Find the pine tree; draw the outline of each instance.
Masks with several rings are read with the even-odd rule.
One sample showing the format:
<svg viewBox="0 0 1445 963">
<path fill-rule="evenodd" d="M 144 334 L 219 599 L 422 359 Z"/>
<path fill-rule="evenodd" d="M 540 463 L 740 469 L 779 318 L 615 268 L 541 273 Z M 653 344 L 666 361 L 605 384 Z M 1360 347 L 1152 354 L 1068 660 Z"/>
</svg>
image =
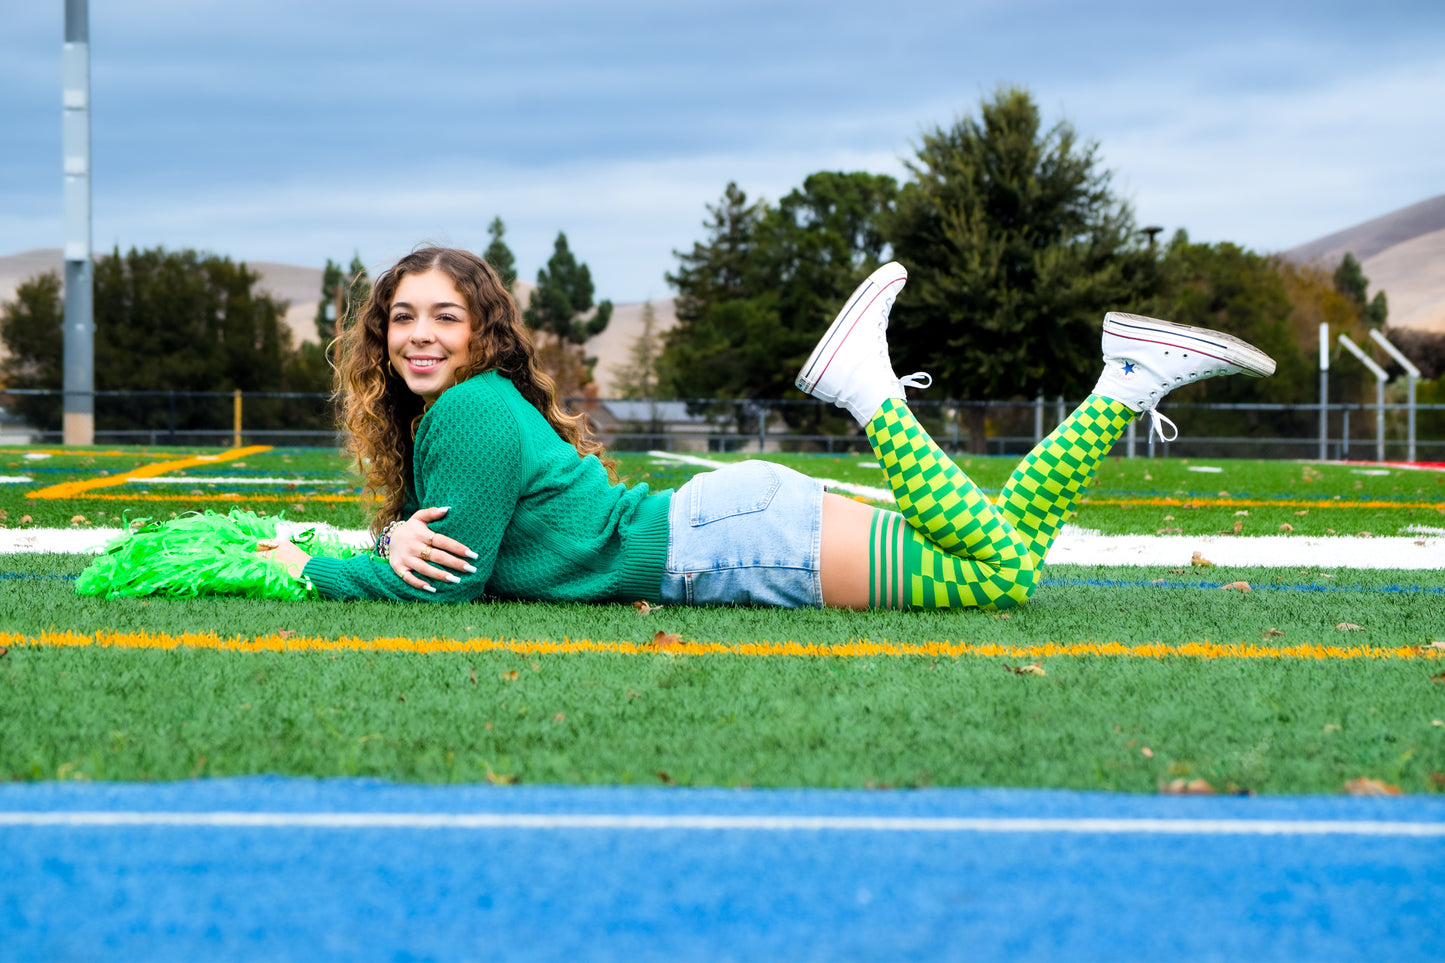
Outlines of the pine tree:
<svg viewBox="0 0 1445 963">
<path fill-rule="evenodd" d="M 1347 252 L 1333 275 L 1336 289 L 1348 299 L 1355 307 L 1363 321 L 1372 328 L 1382 328 L 1388 317 L 1388 307 L 1385 291 L 1378 292 L 1372 300 L 1368 298 L 1368 280 L 1364 274 L 1361 265 L 1352 253 Z"/>
<path fill-rule="evenodd" d="M 503 239 L 505 234 L 505 225 L 499 216 L 494 218 L 488 228 L 491 241 L 484 253 L 483 257 L 497 272 L 509 292 L 515 293 L 516 269 L 515 256 Z"/>
<path fill-rule="evenodd" d="M 347 317 L 355 307 L 364 304 L 370 293 L 371 283 L 364 264 L 359 257 L 359 253 L 355 253 L 347 271 L 343 271 L 342 267 L 328 258 L 323 273 L 319 300 L 315 323 L 322 346 L 329 344 L 335 337 L 337 319 Z"/>
<path fill-rule="evenodd" d="M 661 344 L 656 332 L 656 312 L 649 300 L 642 307 L 642 329 L 629 348 L 628 362 L 614 369 L 615 393 L 625 399 L 651 399 L 657 397 L 657 361 L 661 351 Z"/>
<path fill-rule="evenodd" d="M 593 309 L 594 287 L 588 267 L 577 260 L 570 250 L 565 234 L 560 231 L 554 244 L 554 251 L 545 268 L 538 270 L 537 286 L 524 313 L 524 322 L 533 329 L 552 333 L 558 342 L 569 342 L 579 345 L 605 329 L 611 317 L 612 305 L 608 299 L 598 303 L 591 318 L 583 317 Z"/>
</svg>

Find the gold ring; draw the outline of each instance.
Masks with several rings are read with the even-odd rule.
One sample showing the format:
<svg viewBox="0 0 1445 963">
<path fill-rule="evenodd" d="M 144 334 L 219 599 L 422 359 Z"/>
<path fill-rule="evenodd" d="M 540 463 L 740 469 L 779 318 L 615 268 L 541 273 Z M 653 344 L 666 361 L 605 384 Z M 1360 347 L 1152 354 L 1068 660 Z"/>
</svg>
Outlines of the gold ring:
<svg viewBox="0 0 1445 963">
<path fill-rule="evenodd" d="M 418 557 L 423 561 L 428 561 L 430 557 L 431 548 L 430 544 L 421 550 Z"/>
</svg>

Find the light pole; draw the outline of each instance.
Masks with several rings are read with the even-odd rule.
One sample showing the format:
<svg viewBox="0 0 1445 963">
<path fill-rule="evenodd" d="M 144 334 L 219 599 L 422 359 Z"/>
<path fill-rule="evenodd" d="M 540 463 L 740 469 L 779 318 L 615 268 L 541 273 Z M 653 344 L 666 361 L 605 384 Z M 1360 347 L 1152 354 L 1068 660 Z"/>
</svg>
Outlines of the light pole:
<svg viewBox="0 0 1445 963">
<path fill-rule="evenodd" d="M 65 293 L 63 331 L 63 442 L 67 445 L 88 445 L 94 442 L 94 369 L 93 274 L 91 232 L 91 177 L 88 0 L 66 0 L 62 69 Z"/>
</svg>

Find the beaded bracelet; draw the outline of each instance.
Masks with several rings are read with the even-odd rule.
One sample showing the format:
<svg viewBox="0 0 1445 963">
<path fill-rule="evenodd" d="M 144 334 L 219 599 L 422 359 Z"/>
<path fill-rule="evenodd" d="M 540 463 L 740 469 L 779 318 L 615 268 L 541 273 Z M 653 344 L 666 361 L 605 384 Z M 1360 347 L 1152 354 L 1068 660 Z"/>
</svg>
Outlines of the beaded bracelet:
<svg viewBox="0 0 1445 963">
<path fill-rule="evenodd" d="M 375 552 L 380 558 L 385 559 L 389 557 L 389 547 L 393 530 L 404 523 L 402 520 L 394 520 L 385 525 L 378 538 Z"/>
</svg>

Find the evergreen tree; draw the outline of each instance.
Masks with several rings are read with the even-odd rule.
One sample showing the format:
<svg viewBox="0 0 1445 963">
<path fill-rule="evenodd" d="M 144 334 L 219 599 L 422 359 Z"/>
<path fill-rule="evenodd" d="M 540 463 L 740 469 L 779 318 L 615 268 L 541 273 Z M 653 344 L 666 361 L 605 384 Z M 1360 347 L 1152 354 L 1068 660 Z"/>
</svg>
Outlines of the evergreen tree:
<svg viewBox="0 0 1445 963">
<path fill-rule="evenodd" d="M 1006 88 L 981 104 L 980 115 L 924 135 L 888 231 L 895 255 L 911 272 L 907 288 L 893 310 L 890 340 L 898 370 L 927 369 L 946 395 L 959 399 L 990 399 L 1060 393 L 1081 397 L 1097 378 L 1099 331 L 1104 312 L 1137 304 L 1157 283 L 1155 259 L 1137 232 L 1131 210 L 1110 188 L 1111 175 L 1099 166 L 1096 143 L 1082 142 L 1066 121 L 1044 131 L 1037 105 L 1023 89 Z M 970 408 L 970 449 L 981 452 L 984 436 L 983 409 Z"/>
<path fill-rule="evenodd" d="M 1378 292 L 1372 300 L 1368 298 L 1368 281 L 1363 272 L 1362 267 L 1352 253 L 1346 252 L 1334 274 L 1334 282 L 1336 289 L 1354 305 L 1361 318 L 1370 328 L 1382 328 L 1388 318 L 1388 307 L 1385 291 Z"/>
<path fill-rule="evenodd" d="M 661 347 L 656 331 L 656 312 L 649 300 L 642 307 L 642 328 L 629 349 L 627 362 L 615 369 L 615 394 L 624 399 L 651 399 L 657 397 L 657 363 Z"/>
<path fill-rule="evenodd" d="M 560 231 L 554 244 L 554 251 L 545 268 L 539 269 L 536 288 L 524 313 L 524 321 L 532 329 L 551 333 L 559 343 L 568 342 L 579 345 L 604 330 L 610 320 L 612 305 L 609 300 L 600 301 L 590 319 L 584 316 L 593 309 L 594 286 L 587 266 L 578 262 L 570 250 L 565 234 Z"/>
<path fill-rule="evenodd" d="M 349 316 L 353 310 L 364 304 L 370 293 L 371 283 L 364 264 L 356 252 L 347 270 L 343 271 L 342 267 L 328 258 L 324 269 L 317 312 L 315 322 L 319 338 L 323 346 L 334 340 L 337 318 Z"/>
<path fill-rule="evenodd" d="M 776 205 L 751 203 L 735 183 L 729 183 L 719 204 L 709 207 L 708 238 L 686 253 L 675 252 L 681 267 L 667 278 L 677 289 L 678 326 L 668 333 L 659 366 L 664 391 L 688 397 L 782 398 L 793 392 L 792 379 L 844 299 L 861 278 L 877 266 L 887 251 L 882 229 L 898 191 L 892 177 L 862 173 L 821 172 L 810 176 Z M 830 414 L 814 408 L 788 406 L 780 413 L 794 425 L 812 428 Z"/>
<path fill-rule="evenodd" d="M 515 293 L 516 267 L 513 253 L 504 241 L 505 226 L 500 217 L 495 217 L 487 229 L 492 240 L 482 256 L 497 272 L 509 292 Z"/>
</svg>

